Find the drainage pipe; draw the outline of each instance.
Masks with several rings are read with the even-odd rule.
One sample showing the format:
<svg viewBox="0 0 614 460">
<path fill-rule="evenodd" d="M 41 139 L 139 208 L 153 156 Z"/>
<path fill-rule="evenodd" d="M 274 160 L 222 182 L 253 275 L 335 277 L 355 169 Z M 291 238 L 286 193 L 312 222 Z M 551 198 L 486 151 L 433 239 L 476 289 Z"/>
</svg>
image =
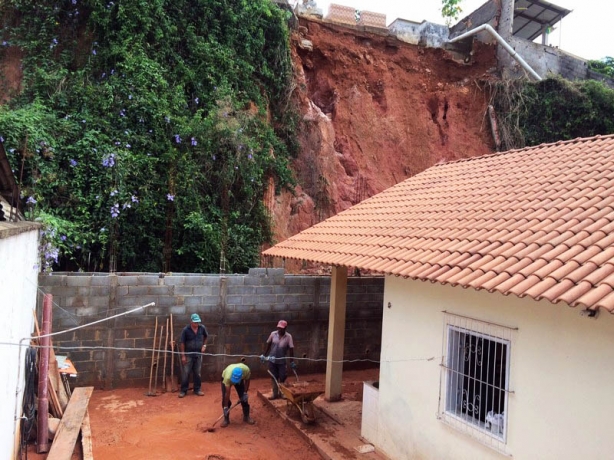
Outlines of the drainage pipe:
<svg viewBox="0 0 614 460">
<path fill-rule="evenodd" d="M 449 40 L 449 43 L 453 43 L 483 31 L 488 31 L 507 52 L 530 74 L 538 81 L 543 80 L 531 67 L 489 24 L 484 24 L 480 26 L 462 34 L 459 36 Z"/>
<path fill-rule="evenodd" d="M 50 345 L 51 340 L 49 334 L 51 330 L 52 306 L 52 294 L 45 294 L 43 304 L 43 310 L 42 335 L 39 343 L 40 347 L 39 373 L 38 390 L 38 408 L 37 431 L 37 453 L 45 453 L 49 451 L 48 417 L 49 402 L 48 396 L 48 375 L 49 367 Z"/>
</svg>

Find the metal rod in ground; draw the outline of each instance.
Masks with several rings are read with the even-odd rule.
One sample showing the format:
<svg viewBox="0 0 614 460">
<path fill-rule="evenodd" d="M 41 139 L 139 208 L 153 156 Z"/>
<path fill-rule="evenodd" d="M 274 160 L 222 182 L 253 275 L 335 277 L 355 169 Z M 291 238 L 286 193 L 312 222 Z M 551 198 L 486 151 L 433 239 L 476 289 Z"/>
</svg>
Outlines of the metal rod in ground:
<svg viewBox="0 0 614 460">
<path fill-rule="evenodd" d="M 158 341 L 158 345 L 156 361 L 155 365 L 156 367 L 155 375 L 154 380 L 154 395 L 157 395 L 157 385 L 159 369 L 160 356 L 160 352 L 162 340 L 162 337 L 164 333 L 164 326 L 160 326 L 160 335 Z"/>
<path fill-rule="evenodd" d="M 169 325 L 169 320 L 167 317 L 166 324 L 166 329 L 164 351 L 164 360 L 162 378 L 162 385 L 163 391 L 166 391 L 167 386 L 166 385 L 166 371 L 167 355 L 168 347 L 169 331 L 168 333 Z"/>
<path fill-rule="evenodd" d="M 156 315 L 155 322 L 154 331 L 154 335 L 152 349 L 152 356 L 150 368 L 149 389 L 148 393 L 145 395 L 151 396 L 155 394 L 152 394 L 152 384 L 153 372 L 155 356 L 155 348 L 157 335 L 157 330 L 158 320 Z"/>
</svg>

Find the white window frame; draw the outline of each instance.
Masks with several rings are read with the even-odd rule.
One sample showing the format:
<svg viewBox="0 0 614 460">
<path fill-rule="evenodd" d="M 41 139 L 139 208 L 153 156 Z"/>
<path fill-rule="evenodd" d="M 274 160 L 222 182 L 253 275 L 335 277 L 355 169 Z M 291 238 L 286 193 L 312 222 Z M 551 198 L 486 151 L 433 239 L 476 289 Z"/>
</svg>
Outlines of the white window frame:
<svg viewBox="0 0 614 460">
<path fill-rule="evenodd" d="M 507 436 L 509 408 L 511 358 L 512 334 L 517 329 L 444 311 L 440 388 L 438 418 L 455 429 L 468 435 L 485 445 L 505 454 L 509 454 L 507 447 Z M 460 338 L 474 338 L 479 343 L 488 343 L 488 349 L 461 347 Z M 502 351 L 505 355 L 505 375 L 501 375 L 503 370 L 499 369 L 499 385 L 495 384 L 497 368 L 494 363 Z M 476 390 L 478 403 L 472 408 L 472 404 L 458 399 L 458 394 L 472 394 L 476 403 Z M 465 362 L 473 363 L 474 369 L 466 373 L 460 366 Z M 488 398 L 481 406 L 480 398 L 485 387 Z M 478 376 L 478 364 L 481 377 L 486 371 L 486 380 L 480 380 Z M 495 409 L 504 409 L 497 415 L 493 414 Z M 488 412 L 493 409 L 488 421 L 486 420 Z M 486 360 L 486 370 L 481 366 Z"/>
</svg>

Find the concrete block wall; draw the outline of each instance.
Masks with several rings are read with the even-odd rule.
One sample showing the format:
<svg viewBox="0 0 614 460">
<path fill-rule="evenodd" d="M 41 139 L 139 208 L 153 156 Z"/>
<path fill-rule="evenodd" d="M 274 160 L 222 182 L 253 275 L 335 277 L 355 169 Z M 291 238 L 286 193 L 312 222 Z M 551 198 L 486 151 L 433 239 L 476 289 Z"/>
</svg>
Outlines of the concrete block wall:
<svg viewBox="0 0 614 460">
<path fill-rule="evenodd" d="M 121 274 L 57 273 L 39 276 L 40 292 L 54 294 L 53 332 L 76 329 L 53 337 L 57 354 L 70 356 L 79 373 L 76 384 L 108 388 L 148 384 L 154 344 L 154 324 L 158 318 L 156 348 L 159 341 L 160 329 L 172 313 L 174 323 L 173 332 L 176 341 L 192 313 L 199 313 L 209 333 L 207 353 L 216 356 L 206 356 L 203 365 L 203 379 L 216 381 L 226 365 L 248 356 L 246 362 L 257 376 L 266 377 L 266 368 L 256 357 L 263 352 L 265 341 L 279 319 L 288 320 L 288 332 L 294 336 L 296 356 L 323 361 L 300 360 L 299 369 L 304 373 L 325 371 L 330 293 L 330 277 L 285 275 L 283 269 L 256 268 L 246 275 L 154 274 L 133 273 Z M 346 323 L 345 360 L 379 359 L 384 279 L 380 277 L 357 277 L 348 279 Z M 154 301 L 156 306 L 84 327 L 80 327 L 130 310 Z M 347 363 L 345 369 L 369 366 L 368 363 Z M 158 364 L 158 381 L 161 386 L 163 353 Z M 171 356 L 167 355 L 167 370 L 169 375 Z M 166 340 L 164 333 L 161 344 L 163 349 Z M 39 308 L 43 301 L 40 293 Z"/>
<path fill-rule="evenodd" d="M 513 36 L 508 42 L 521 57 L 543 78 L 545 78 L 552 74 L 559 75 L 569 80 L 583 80 L 589 78 L 588 67 L 587 61 L 567 53 L 559 49 L 521 39 Z M 518 74 L 522 70 L 517 70 Z"/>
</svg>

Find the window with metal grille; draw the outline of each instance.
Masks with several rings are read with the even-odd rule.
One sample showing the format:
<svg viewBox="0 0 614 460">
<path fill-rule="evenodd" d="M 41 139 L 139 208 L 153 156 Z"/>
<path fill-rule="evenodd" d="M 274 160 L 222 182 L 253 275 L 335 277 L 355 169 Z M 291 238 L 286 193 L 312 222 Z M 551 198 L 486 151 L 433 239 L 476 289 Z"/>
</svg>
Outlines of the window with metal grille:
<svg viewBox="0 0 614 460">
<path fill-rule="evenodd" d="M 451 314 L 446 312 L 444 324 L 444 346 L 442 364 L 441 392 L 439 412 L 441 419 L 454 427 L 475 437 L 482 442 L 501 451 L 505 451 L 507 420 L 506 409 L 508 400 L 509 362 L 512 328 Z"/>
</svg>

